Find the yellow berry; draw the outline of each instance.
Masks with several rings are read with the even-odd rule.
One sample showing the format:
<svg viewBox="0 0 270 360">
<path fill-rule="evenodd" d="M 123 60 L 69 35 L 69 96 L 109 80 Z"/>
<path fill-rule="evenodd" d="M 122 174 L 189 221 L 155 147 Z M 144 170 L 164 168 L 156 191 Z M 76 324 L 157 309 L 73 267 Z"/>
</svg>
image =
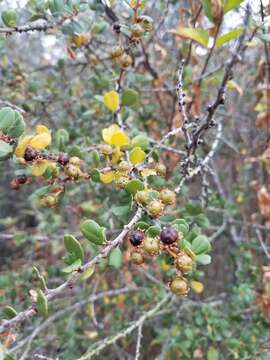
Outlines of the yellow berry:
<svg viewBox="0 0 270 360">
<path fill-rule="evenodd" d="M 171 290 L 175 295 L 182 296 L 187 294 L 189 289 L 188 286 L 187 282 L 186 280 L 179 277 L 174 278 L 170 284 L 170 288 Z"/>
<path fill-rule="evenodd" d="M 176 196 L 175 192 L 172 191 L 168 189 L 163 189 L 160 193 L 160 198 L 163 203 L 163 204 L 167 205 L 171 205 L 175 204 L 176 200 Z"/>
<path fill-rule="evenodd" d="M 164 207 L 163 203 L 159 200 L 152 200 L 147 206 L 147 208 L 149 215 L 155 218 L 161 216 L 163 212 L 164 208 Z"/>
<path fill-rule="evenodd" d="M 146 237 L 144 240 L 143 244 L 143 248 L 146 253 L 152 256 L 157 255 L 159 254 L 160 246 L 160 242 L 158 237 L 153 237 L 155 238 L 150 237 Z"/>
<path fill-rule="evenodd" d="M 122 68 L 126 68 L 132 64 L 132 57 L 129 55 L 125 53 L 119 58 L 119 63 Z"/>
<path fill-rule="evenodd" d="M 186 273 L 192 270 L 193 262 L 193 261 L 191 258 L 191 257 L 184 253 L 180 253 L 176 259 L 175 260 L 175 265 L 177 269 L 184 273 Z"/>
</svg>

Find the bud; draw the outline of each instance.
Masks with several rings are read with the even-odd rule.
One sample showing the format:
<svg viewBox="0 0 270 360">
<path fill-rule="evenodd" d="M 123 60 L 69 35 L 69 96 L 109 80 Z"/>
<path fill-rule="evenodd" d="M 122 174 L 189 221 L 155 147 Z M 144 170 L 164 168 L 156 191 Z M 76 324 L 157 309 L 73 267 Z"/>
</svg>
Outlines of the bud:
<svg viewBox="0 0 270 360">
<path fill-rule="evenodd" d="M 177 241 L 179 239 L 179 235 L 177 231 L 173 228 L 166 227 L 168 228 L 165 228 L 161 231 L 160 238 L 163 243 L 167 245 L 170 245 Z"/>
<path fill-rule="evenodd" d="M 115 183 L 115 184 L 117 188 L 121 189 L 125 188 L 126 185 L 130 179 L 128 176 L 122 176 L 122 177 L 118 179 Z"/>
<path fill-rule="evenodd" d="M 125 53 L 119 58 L 119 64 L 122 68 L 126 68 L 132 64 L 132 57 L 129 55 Z"/>
<path fill-rule="evenodd" d="M 99 148 L 100 153 L 104 155 L 111 155 L 113 151 L 113 148 L 109 145 L 103 144 L 105 145 L 100 145 Z"/>
<path fill-rule="evenodd" d="M 147 16 L 140 16 L 138 19 L 138 21 L 142 27 L 146 32 L 149 32 L 153 30 L 153 19 L 151 17 Z"/>
<path fill-rule="evenodd" d="M 136 24 L 132 25 L 132 26 L 130 30 L 133 37 L 139 38 L 143 35 L 145 31 L 143 27 L 139 24 Z"/>
<path fill-rule="evenodd" d="M 124 172 L 129 172 L 131 168 L 128 162 L 126 161 L 121 161 L 118 166 L 118 170 Z"/>
<path fill-rule="evenodd" d="M 69 159 L 69 163 L 75 166 L 80 167 L 82 160 L 78 157 L 74 156 Z"/>
<path fill-rule="evenodd" d="M 145 206 L 149 203 L 149 198 L 148 191 L 142 190 L 143 191 L 138 191 L 135 196 L 135 198 L 136 202 L 137 202 L 142 205 Z"/>
<path fill-rule="evenodd" d="M 52 195 L 47 195 L 45 196 L 40 199 L 40 206 L 44 208 L 53 208 L 57 206 L 58 201 L 56 196 Z"/>
<path fill-rule="evenodd" d="M 157 255 L 159 254 L 160 246 L 160 242 L 158 237 L 153 237 L 155 238 L 150 237 L 146 237 L 144 240 L 143 244 L 143 248 L 146 253 L 152 256 Z"/>
<path fill-rule="evenodd" d="M 178 270 L 184 273 L 186 273 L 192 270 L 193 262 L 193 261 L 191 258 L 191 257 L 184 253 L 180 253 L 176 259 L 175 260 L 175 265 Z"/>
<path fill-rule="evenodd" d="M 164 206 L 161 201 L 157 200 L 152 200 L 147 206 L 147 208 L 149 215 L 155 218 L 161 216 L 163 212 L 164 208 Z"/>
<path fill-rule="evenodd" d="M 115 46 L 110 50 L 109 54 L 111 58 L 111 59 L 115 59 L 120 57 L 124 52 L 124 48 L 120 46 Z"/>
<path fill-rule="evenodd" d="M 181 296 L 185 295 L 188 293 L 189 289 L 187 282 L 185 279 L 178 277 L 177 277 L 171 281 L 170 286 L 171 291 L 176 295 Z"/>
<path fill-rule="evenodd" d="M 160 198 L 163 203 L 163 204 L 168 205 L 174 205 L 176 201 L 176 196 L 175 192 L 172 191 L 168 189 L 163 189 L 160 194 Z"/>
<path fill-rule="evenodd" d="M 72 164 L 68 164 L 66 165 L 64 170 L 66 175 L 71 178 L 77 179 L 79 177 L 80 173 L 80 169 L 76 166 Z"/>
</svg>

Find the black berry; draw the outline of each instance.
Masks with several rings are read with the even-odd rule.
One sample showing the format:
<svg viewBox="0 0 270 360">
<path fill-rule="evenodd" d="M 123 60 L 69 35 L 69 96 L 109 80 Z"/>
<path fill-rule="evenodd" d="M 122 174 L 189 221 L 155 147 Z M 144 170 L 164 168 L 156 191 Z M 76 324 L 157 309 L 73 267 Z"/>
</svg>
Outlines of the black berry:
<svg viewBox="0 0 270 360">
<path fill-rule="evenodd" d="M 62 165 L 66 165 L 69 161 L 69 157 L 68 155 L 64 153 L 60 153 L 58 157 L 57 162 L 61 164 Z"/>
<path fill-rule="evenodd" d="M 160 238 L 161 240 L 164 244 L 169 245 L 175 242 L 179 239 L 179 235 L 177 231 L 175 229 L 171 228 L 165 228 L 161 231 Z"/>
<path fill-rule="evenodd" d="M 24 159 L 27 161 L 31 161 L 35 160 L 38 156 L 38 152 L 34 149 L 30 147 L 27 147 L 27 148 L 24 155 Z"/>
<path fill-rule="evenodd" d="M 27 180 L 27 176 L 25 175 L 21 175 L 17 177 L 17 181 L 20 185 L 25 184 Z"/>
<path fill-rule="evenodd" d="M 134 246 L 140 246 L 144 238 L 144 232 L 141 230 L 131 230 L 129 234 L 129 239 L 130 243 Z"/>
</svg>

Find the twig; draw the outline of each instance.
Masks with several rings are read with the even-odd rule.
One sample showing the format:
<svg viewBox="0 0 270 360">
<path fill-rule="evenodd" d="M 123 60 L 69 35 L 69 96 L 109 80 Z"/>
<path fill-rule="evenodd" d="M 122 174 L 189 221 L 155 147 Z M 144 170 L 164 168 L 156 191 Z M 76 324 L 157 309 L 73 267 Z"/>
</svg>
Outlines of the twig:
<svg viewBox="0 0 270 360">
<path fill-rule="evenodd" d="M 134 360 L 139 360 L 140 355 L 141 343 L 143 335 L 142 336 L 143 321 L 138 327 L 138 334 L 137 338 L 136 351 Z"/>
<path fill-rule="evenodd" d="M 263 240 L 262 235 L 259 229 L 256 229 L 255 231 L 258 239 L 263 250 L 267 258 L 270 259 L 270 254 Z"/>
</svg>

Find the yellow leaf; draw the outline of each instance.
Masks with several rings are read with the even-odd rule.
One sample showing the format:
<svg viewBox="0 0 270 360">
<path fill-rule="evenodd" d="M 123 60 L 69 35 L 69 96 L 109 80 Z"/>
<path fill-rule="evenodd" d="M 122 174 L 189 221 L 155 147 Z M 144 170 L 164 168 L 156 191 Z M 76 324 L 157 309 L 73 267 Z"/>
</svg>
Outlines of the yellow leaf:
<svg viewBox="0 0 270 360">
<path fill-rule="evenodd" d="M 80 46 L 87 44 L 91 38 L 91 35 L 86 33 L 87 34 L 75 34 L 71 37 L 71 41 L 78 47 L 82 47 Z"/>
<path fill-rule="evenodd" d="M 170 30 L 169 32 L 173 34 L 181 37 L 186 38 L 193 40 L 197 42 L 201 45 L 205 47 L 209 46 L 208 45 L 209 35 L 207 31 L 203 29 L 195 28 L 179 28 L 176 30 Z"/>
<path fill-rule="evenodd" d="M 104 104 L 109 110 L 114 111 L 114 112 L 118 110 L 119 106 L 119 94 L 115 91 L 113 90 L 104 94 Z"/>
<path fill-rule="evenodd" d="M 201 282 L 197 281 L 191 281 L 190 285 L 194 292 L 198 293 L 196 294 L 201 294 L 204 290 L 204 286 Z"/>
<path fill-rule="evenodd" d="M 130 154 L 130 162 L 133 164 L 138 164 L 144 161 L 146 155 L 145 152 L 138 147 L 137 147 L 133 149 Z"/>
<path fill-rule="evenodd" d="M 93 275 L 95 270 L 95 266 L 90 266 L 90 267 L 86 269 L 82 275 L 81 274 L 80 280 L 82 280 L 82 281 L 87 279 Z"/>
<path fill-rule="evenodd" d="M 30 143 L 33 138 L 32 134 L 27 136 L 23 137 L 19 142 L 15 151 L 16 158 L 17 157 L 23 157 L 26 149 L 27 147 Z"/>
<path fill-rule="evenodd" d="M 120 148 L 118 145 L 114 150 L 112 156 L 111 163 L 113 164 L 117 164 L 119 161 L 122 155 L 121 150 L 120 152 Z"/>
<path fill-rule="evenodd" d="M 146 168 L 147 169 L 143 169 L 141 172 L 141 176 L 146 177 L 153 175 L 156 175 L 156 171 L 154 169 L 150 169 Z"/>
<path fill-rule="evenodd" d="M 120 127 L 118 125 L 114 124 L 112 125 L 108 128 L 103 129 L 102 134 L 103 139 L 106 143 L 111 144 L 111 139 L 114 134 L 120 130 Z"/>
<path fill-rule="evenodd" d="M 129 139 L 127 135 L 121 130 L 120 130 L 113 134 L 113 135 L 111 139 L 111 145 L 113 145 L 121 147 L 129 144 Z"/>
<path fill-rule="evenodd" d="M 46 160 L 41 159 L 41 160 L 36 160 L 32 167 L 32 175 L 35 176 L 42 176 L 45 172 L 48 166 L 49 166 L 49 162 Z"/>
<path fill-rule="evenodd" d="M 234 89 L 238 91 L 238 92 L 241 96 L 243 95 L 243 91 L 241 87 L 234 81 L 233 80 L 229 80 L 227 83 L 227 87 L 230 89 Z"/>
<path fill-rule="evenodd" d="M 36 127 L 36 132 L 37 134 L 46 133 L 50 134 L 50 130 L 45 126 L 41 124 L 38 124 Z"/>
<path fill-rule="evenodd" d="M 42 150 L 44 149 L 51 144 L 51 137 L 50 133 L 44 132 L 39 134 L 38 134 L 33 137 L 29 144 L 32 147 L 38 150 Z"/>
<path fill-rule="evenodd" d="M 115 176 L 113 171 L 108 171 L 110 172 L 107 172 L 103 174 L 100 175 L 100 179 L 104 184 L 108 184 L 112 182 L 114 180 Z"/>
</svg>

